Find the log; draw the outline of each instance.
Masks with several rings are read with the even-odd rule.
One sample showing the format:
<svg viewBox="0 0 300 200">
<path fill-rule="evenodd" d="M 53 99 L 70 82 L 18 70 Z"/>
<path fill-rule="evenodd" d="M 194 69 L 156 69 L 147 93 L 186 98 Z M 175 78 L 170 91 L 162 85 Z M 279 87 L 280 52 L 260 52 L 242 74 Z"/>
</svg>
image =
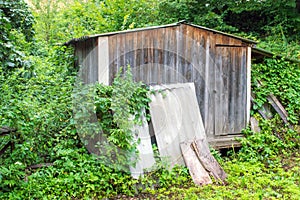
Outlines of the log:
<svg viewBox="0 0 300 200">
<path fill-rule="evenodd" d="M 196 185 L 203 185 L 210 184 L 213 182 L 212 181 L 208 173 L 204 168 L 198 158 L 196 154 L 193 150 L 191 146 L 192 144 L 192 142 L 183 142 L 179 144 L 181 145 L 180 146 L 184 160 L 185 163 L 189 170 L 189 172 L 193 180 Z"/>
<path fill-rule="evenodd" d="M 203 166 L 208 172 L 209 174 L 215 178 L 215 180 L 220 182 L 223 184 L 224 184 L 224 180 L 228 177 L 227 176 L 225 172 L 215 158 L 211 155 L 207 141 L 204 139 L 199 139 L 193 142 L 192 141 L 192 146 L 198 158 Z"/>
</svg>

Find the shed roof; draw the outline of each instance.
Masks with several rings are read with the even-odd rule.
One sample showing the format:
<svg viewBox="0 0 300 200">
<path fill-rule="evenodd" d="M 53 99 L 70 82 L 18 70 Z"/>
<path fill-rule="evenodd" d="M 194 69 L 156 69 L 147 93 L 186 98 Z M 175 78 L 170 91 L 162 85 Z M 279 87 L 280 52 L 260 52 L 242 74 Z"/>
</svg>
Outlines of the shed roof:
<svg viewBox="0 0 300 200">
<path fill-rule="evenodd" d="M 71 45 L 81 41 L 84 41 L 90 39 L 99 37 L 110 36 L 118 34 L 122 34 L 126 33 L 142 31 L 163 28 L 179 26 L 182 24 L 186 24 L 197 28 L 215 33 L 221 34 L 232 38 L 238 39 L 246 43 L 255 44 L 259 43 L 258 42 L 231 34 L 227 33 L 201 26 L 189 23 L 188 23 L 184 20 L 182 21 L 178 21 L 180 22 L 170 24 L 158 26 L 154 26 L 143 28 L 139 28 L 121 31 L 104 33 L 80 37 L 81 38 L 74 38 L 63 44 L 66 45 Z"/>
<path fill-rule="evenodd" d="M 270 57 L 283 58 L 288 61 L 295 63 L 300 63 L 300 60 L 286 57 L 282 55 L 279 54 L 279 55 L 265 49 L 260 48 L 256 47 L 252 48 L 252 57 L 257 58 L 255 59 L 259 59 L 267 57 L 272 58 Z"/>
</svg>

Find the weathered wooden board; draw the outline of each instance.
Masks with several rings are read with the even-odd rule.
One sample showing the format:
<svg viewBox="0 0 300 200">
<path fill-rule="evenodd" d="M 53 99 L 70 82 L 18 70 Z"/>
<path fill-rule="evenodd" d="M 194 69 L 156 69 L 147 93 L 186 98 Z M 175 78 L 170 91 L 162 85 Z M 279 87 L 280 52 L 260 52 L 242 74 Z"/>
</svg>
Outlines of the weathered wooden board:
<svg viewBox="0 0 300 200">
<path fill-rule="evenodd" d="M 267 98 L 268 102 L 274 109 L 279 115 L 286 125 L 287 123 L 288 125 L 288 114 L 284 107 L 282 105 L 276 97 L 272 94 L 270 94 Z M 260 114 L 265 118 L 272 117 L 271 115 L 267 116 L 264 112 L 261 111 L 263 109 L 266 109 L 266 106 L 263 106 L 262 109 L 260 109 Z M 259 87 L 263 84 L 260 82 L 258 82 L 258 87 Z M 290 126 L 289 124 L 290 128 L 292 128 L 291 124 Z M 252 94 L 252 98 L 253 100 L 253 96 Z M 269 112 L 271 112 L 270 110 Z"/>
<path fill-rule="evenodd" d="M 287 124 L 288 122 L 287 117 L 288 119 L 288 114 L 287 112 L 282 105 L 278 100 L 273 94 L 270 94 L 267 98 L 269 102 L 279 115 L 284 122 L 285 123 Z"/>
<path fill-rule="evenodd" d="M 83 82 L 87 84 L 94 83 L 99 80 L 98 79 L 98 48 L 97 43 L 98 45 L 97 39 L 92 39 L 87 41 L 78 43 L 75 52 L 76 57 L 77 55 L 79 66 L 80 64 L 79 76 L 82 80 Z"/>
<path fill-rule="evenodd" d="M 199 139 L 192 142 L 192 145 L 197 156 L 204 167 L 215 179 L 215 180 L 219 181 L 223 183 L 227 176 L 225 172 L 220 165 L 212 155 L 211 155 L 208 144 L 205 138 L 201 139 Z"/>
<path fill-rule="evenodd" d="M 217 47 L 216 51 L 214 75 L 214 120 L 214 135 L 220 135 L 235 134 L 240 133 L 242 129 L 246 127 L 247 121 L 247 114 L 246 110 L 247 102 L 247 80 L 246 57 L 246 47 Z"/>
<path fill-rule="evenodd" d="M 191 140 L 205 138 L 205 131 L 199 109 L 197 102 L 194 85 L 193 83 L 181 83 L 183 84 L 159 85 L 150 87 L 150 89 L 156 91 L 156 93 L 151 95 L 150 112 L 158 148 L 160 155 L 168 157 L 172 167 L 176 164 L 184 165 L 184 163 L 180 148 L 180 143 Z"/>
<path fill-rule="evenodd" d="M 191 146 L 192 142 L 184 142 L 180 144 L 180 145 L 182 153 L 185 163 L 186 167 L 189 169 L 189 172 L 195 184 L 200 185 L 204 185 L 212 183 L 212 181 L 208 173 L 202 165 L 197 156 L 195 152 L 192 148 Z"/>
<path fill-rule="evenodd" d="M 250 117 L 250 124 L 251 130 L 255 133 L 259 133 L 261 130 L 259 126 L 259 123 L 256 118 L 252 117 Z"/>
</svg>

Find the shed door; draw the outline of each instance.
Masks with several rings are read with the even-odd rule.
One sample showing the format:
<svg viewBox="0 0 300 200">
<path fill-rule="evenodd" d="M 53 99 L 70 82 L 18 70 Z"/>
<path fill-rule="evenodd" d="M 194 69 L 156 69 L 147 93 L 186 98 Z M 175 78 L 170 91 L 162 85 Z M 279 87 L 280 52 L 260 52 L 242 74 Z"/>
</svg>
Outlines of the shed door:
<svg viewBox="0 0 300 200">
<path fill-rule="evenodd" d="M 246 127 L 246 115 L 247 103 L 246 105 L 247 97 L 246 99 L 247 91 L 247 76 L 246 63 L 247 47 L 225 47 L 216 47 L 215 70 L 214 103 L 215 125 L 214 124 L 215 131 L 215 135 L 223 135 L 241 133 L 241 130 Z"/>
</svg>

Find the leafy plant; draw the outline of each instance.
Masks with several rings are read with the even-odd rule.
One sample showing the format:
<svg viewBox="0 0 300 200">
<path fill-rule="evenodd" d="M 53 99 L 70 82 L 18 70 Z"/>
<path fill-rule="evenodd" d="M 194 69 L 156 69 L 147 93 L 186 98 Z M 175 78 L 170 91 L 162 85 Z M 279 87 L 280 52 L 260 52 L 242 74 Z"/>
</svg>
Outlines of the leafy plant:
<svg viewBox="0 0 300 200">
<path fill-rule="evenodd" d="M 291 63 L 283 58 L 279 59 L 274 58 L 272 59 L 266 59 L 264 63 L 258 64 L 253 65 L 252 75 L 253 89 L 254 94 L 256 95 L 255 100 L 256 104 L 254 108 L 255 110 L 261 107 L 267 100 L 268 95 L 272 94 L 279 98 L 281 102 L 285 107 L 288 112 L 289 116 L 289 121 L 292 123 L 297 124 L 299 120 L 300 115 L 300 87 L 299 89 L 300 81 L 300 69 L 298 63 Z M 260 86 L 259 81 L 262 85 Z"/>
</svg>

